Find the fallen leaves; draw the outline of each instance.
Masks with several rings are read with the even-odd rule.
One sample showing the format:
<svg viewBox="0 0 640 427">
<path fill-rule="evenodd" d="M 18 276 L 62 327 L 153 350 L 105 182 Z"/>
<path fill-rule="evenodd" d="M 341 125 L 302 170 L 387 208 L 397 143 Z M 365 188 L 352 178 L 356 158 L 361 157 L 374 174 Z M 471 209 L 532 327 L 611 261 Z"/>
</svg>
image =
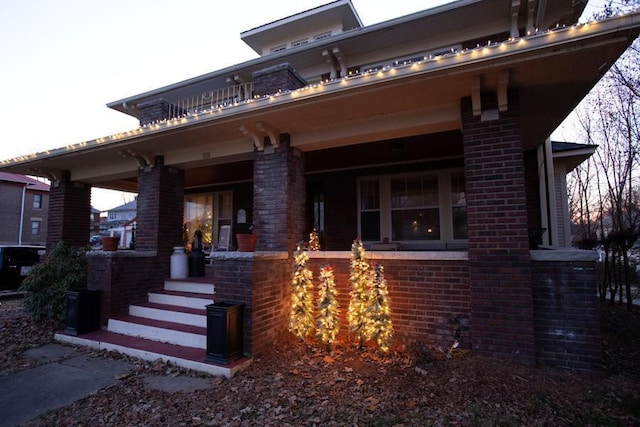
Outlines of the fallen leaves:
<svg viewBox="0 0 640 427">
<path fill-rule="evenodd" d="M 623 334 L 624 342 L 612 334 L 607 336 L 605 354 L 616 356 L 615 367 L 622 373 L 595 376 L 521 365 L 503 360 L 487 359 L 454 352 L 448 360 L 443 353 L 431 355 L 422 348 L 417 353 L 405 348 L 384 356 L 368 349 L 357 351 L 349 345 L 335 345 L 330 353 L 284 337 L 274 344 L 272 351 L 255 358 L 250 367 L 234 378 L 208 377 L 211 387 L 189 393 L 168 393 L 144 387 L 143 378 L 150 373 L 171 377 L 198 375 L 165 363 L 132 360 L 137 369 L 121 377 L 118 384 L 32 421 L 29 426 L 65 425 L 164 426 L 347 426 L 497 425 L 640 425 L 640 415 L 635 408 L 640 394 L 640 374 L 633 359 L 625 362 L 625 355 L 638 355 L 638 349 L 624 346 L 640 341 Z M 25 349 L 51 340 L 53 336 L 35 326 L 16 309 L 12 316 L 3 316 L 9 304 L 0 306 L 0 357 L 3 373 L 18 370 L 29 363 L 20 355 Z M 122 358 L 119 354 L 93 351 L 90 356 Z M 630 323 L 637 335 L 640 324 Z"/>
</svg>

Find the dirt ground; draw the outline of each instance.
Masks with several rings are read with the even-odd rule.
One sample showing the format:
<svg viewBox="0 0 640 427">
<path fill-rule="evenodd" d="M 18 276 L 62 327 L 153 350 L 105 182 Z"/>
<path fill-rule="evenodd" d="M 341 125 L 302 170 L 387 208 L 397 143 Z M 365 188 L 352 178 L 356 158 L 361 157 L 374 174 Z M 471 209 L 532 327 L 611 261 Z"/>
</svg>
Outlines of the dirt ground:
<svg viewBox="0 0 640 427">
<path fill-rule="evenodd" d="M 30 422 L 29 426 L 369 426 L 577 426 L 636 426 L 640 425 L 640 309 L 628 314 L 624 308 L 602 305 L 605 372 L 595 374 L 577 373 L 479 357 L 461 351 L 450 358 L 426 350 L 401 348 L 381 358 L 373 349 L 358 350 L 350 346 L 338 347 L 331 353 L 286 337 L 274 344 L 271 352 L 256 359 L 246 371 L 231 379 L 207 377 L 211 388 L 188 393 L 170 393 L 149 389 L 142 380 L 150 375 L 203 376 L 158 362 L 154 363 L 126 358 L 136 366 L 134 370 L 116 385 Z M 36 363 L 21 356 L 25 350 L 53 341 L 54 327 L 33 324 L 23 312 L 20 300 L 3 300 L 0 309 L 0 375 L 26 369 Z M 125 358 L 119 354 L 84 350 L 96 357 Z"/>
</svg>

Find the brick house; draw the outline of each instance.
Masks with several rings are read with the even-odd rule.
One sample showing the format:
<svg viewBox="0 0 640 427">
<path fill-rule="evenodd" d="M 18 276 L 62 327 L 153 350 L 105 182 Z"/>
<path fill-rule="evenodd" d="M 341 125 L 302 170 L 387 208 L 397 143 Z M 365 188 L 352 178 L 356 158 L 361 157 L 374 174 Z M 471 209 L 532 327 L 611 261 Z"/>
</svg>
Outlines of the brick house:
<svg viewBox="0 0 640 427">
<path fill-rule="evenodd" d="M 323 264 L 334 265 L 343 308 L 347 307 L 350 246 L 355 237 L 363 238 L 371 261 L 385 265 L 396 335 L 401 340 L 446 346 L 458 324 L 465 324 L 460 344 L 477 354 L 576 369 L 597 369 L 601 365 L 593 253 L 571 249 L 563 179 L 569 170 L 593 152 L 590 148 L 550 143 L 551 133 L 639 34 L 640 14 L 632 13 L 585 25 L 576 24 L 586 4 L 569 0 L 520 2 L 507 0 L 459 1 L 370 26 L 363 26 L 350 0 L 340 0 L 243 32 L 240 37 L 260 55 L 246 62 L 108 104 L 109 107 L 140 119 L 137 129 L 0 165 L 3 170 L 44 174 L 53 180 L 48 241 L 86 242 L 85 227 L 70 226 L 88 220 L 91 186 L 138 192 L 136 250 L 89 253 L 89 287 L 101 289 L 101 320 L 109 330 L 86 340 L 116 343 L 114 320 L 168 281 L 172 247 L 182 244 L 183 224 L 209 228 L 208 240 L 215 244 L 221 225 L 243 232 L 251 225 L 258 239 L 255 252 L 213 252 L 205 277 L 190 281 L 215 285 L 216 299 L 244 302 L 244 354 L 257 355 L 287 330 L 292 248 L 314 228 L 319 231 L 323 250 L 309 254 L 315 275 Z"/>
<path fill-rule="evenodd" d="M 23 245 L 42 245 L 46 244 L 47 228 L 47 221 L 49 206 L 49 185 L 28 176 L 4 172 L 0 172 L 0 224 L 0 244 Z"/>
</svg>

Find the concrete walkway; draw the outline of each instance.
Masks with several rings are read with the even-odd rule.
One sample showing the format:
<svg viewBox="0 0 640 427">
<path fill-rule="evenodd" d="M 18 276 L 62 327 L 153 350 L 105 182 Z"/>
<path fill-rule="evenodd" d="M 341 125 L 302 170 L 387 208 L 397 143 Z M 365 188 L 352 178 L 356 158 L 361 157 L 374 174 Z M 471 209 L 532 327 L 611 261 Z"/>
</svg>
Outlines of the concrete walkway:
<svg viewBox="0 0 640 427">
<path fill-rule="evenodd" d="M 126 361 L 94 357 L 72 347 L 56 344 L 50 344 L 24 352 L 26 357 L 40 361 L 40 365 L 26 370 L 0 377 L 0 427 L 11 427 L 25 423 L 45 413 L 68 405 L 78 400 L 118 383 L 134 367 Z M 189 392 L 213 386 L 211 380 L 200 378 L 164 376 L 160 375 L 144 378 L 144 386 L 170 393 L 177 392 Z"/>
</svg>

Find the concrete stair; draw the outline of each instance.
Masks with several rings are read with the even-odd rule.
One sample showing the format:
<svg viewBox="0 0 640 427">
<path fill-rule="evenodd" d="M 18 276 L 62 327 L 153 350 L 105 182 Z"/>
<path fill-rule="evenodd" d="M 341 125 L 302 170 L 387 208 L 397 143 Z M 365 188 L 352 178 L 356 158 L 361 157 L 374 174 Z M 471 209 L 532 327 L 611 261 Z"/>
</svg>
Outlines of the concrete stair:
<svg viewBox="0 0 640 427">
<path fill-rule="evenodd" d="M 184 280 L 166 280 L 163 289 L 150 292 L 147 302 L 130 306 L 128 314 L 109 318 L 107 329 L 92 332 L 78 336 L 74 336 L 62 333 L 56 334 L 56 340 L 67 343 L 118 352 L 151 361 L 159 359 L 171 362 L 181 367 L 211 374 L 230 377 L 250 363 L 249 359 L 241 359 L 229 365 L 217 365 L 206 361 L 206 346 L 207 322 L 205 306 L 214 302 L 215 289 L 213 284 Z"/>
</svg>

